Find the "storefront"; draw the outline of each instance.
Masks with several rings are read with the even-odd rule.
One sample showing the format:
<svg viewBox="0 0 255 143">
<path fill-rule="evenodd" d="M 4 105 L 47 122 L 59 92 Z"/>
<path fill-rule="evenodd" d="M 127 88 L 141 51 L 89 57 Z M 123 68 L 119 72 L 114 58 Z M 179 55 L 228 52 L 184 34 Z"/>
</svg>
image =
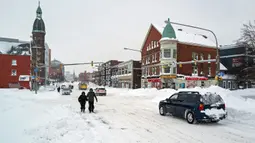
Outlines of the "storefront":
<svg viewBox="0 0 255 143">
<path fill-rule="evenodd" d="M 174 74 L 170 75 L 161 75 L 160 77 L 162 84 L 162 86 L 160 87 L 165 88 L 171 88 L 175 89 L 175 85 L 176 87 L 175 83 L 176 75 L 172 75 Z"/>
<path fill-rule="evenodd" d="M 131 88 L 132 86 L 131 87 L 132 83 L 132 76 L 130 75 L 121 75 L 123 76 L 119 76 L 118 79 L 118 87 L 123 88 Z"/>
<path fill-rule="evenodd" d="M 148 87 L 151 88 L 161 88 L 162 84 L 161 86 L 161 79 L 159 78 L 149 78 L 148 81 Z"/>
</svg>

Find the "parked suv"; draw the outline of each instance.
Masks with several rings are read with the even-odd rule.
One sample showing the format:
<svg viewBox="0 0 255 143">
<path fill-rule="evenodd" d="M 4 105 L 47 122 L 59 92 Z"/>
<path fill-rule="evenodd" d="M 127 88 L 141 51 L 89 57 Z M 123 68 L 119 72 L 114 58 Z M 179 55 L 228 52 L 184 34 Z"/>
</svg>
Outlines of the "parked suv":
<svg viewBox="0 0 255 143">
<path fill-rule="evenodd" d="M 182 91 L 172 95 L 168 98 L 159 102 L 159 111 L 160 115 L 166 115 L 166 113 L 170 113 L 174 116 L 180 117 L 186 119 L 188 123 L 192 124 L 197 121 L 198 122 L 204 121 L 207 122 L 217 122 L 227 117 L 227 113 L 225 110 L 225 104 L 223 100 L 219 95 L 212 93 L 200 94 L 199 92 L 193 91 Z"/>
</svg>

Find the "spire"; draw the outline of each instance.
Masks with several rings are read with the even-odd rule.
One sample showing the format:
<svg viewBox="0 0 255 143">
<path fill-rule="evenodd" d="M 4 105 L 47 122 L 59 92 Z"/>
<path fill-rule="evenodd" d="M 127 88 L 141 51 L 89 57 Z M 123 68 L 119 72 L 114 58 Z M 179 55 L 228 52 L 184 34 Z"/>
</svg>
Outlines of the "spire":
<svg viewBox="0 0 255 143">
<path fill-rule="evenodd" d="M 42 17 L 42 10 L 40 6 L 40 1 L 38 1 L 38 7 L 36 12 L 37 14 L 37 18 L 41 19 Z"/>
<path fill-rule="evenodd" d="M 167 25 L 165 27 L 163 31 L 162 38 L 166 37 L 169 38 L 176 38 L 176 35 L 174 29 L 171 24 L 170 22 L 170 18 L 168 18 L 168 20 L 166 22 Z"/>
</svg>

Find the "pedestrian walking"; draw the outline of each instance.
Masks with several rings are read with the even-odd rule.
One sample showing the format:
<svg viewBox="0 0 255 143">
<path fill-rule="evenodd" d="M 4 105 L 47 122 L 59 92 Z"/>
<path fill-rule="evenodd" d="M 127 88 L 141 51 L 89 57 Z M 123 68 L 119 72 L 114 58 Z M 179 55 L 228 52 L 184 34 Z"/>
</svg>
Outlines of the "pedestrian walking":
<svg viewBox="0 0 255 143">
<path fill-rule="evenodd" d="M 94 104 L 94 99 L 95 97 L 97 103 L 98 101 L 98 100 L 92 88 L 91 87 L 88 93 L 87 92 L 87 97 L 89 104 L 89 108 L 88 108 L 90 113 L 93 112 L 94 112 L 94 107 L 95 109 Z"/>
<path fill-rule="evenodd" d="M 78 100 L 80 104 L 81 108 L 80 106 L 81 112 L 85 113 L 85 107 L 87 99 L 85 92 L 81 92 L 83 93 L 79 96 Z"/>
</svg>

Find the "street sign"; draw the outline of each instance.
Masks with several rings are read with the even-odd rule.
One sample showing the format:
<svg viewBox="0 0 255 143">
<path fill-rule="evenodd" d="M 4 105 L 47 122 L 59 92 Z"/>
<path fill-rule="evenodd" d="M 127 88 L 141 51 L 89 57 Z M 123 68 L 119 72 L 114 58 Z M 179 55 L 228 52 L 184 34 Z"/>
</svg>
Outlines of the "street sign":
<svg viewBox="0 0 255 143">
<path fill-rule="evenodd" d="M 35 67 L 34 72 L 38 72 L 38 68 L 36 68 Z"/>
<path fill-rule="evenodd" d="M 31 76 L 31 79 L 35 79 L 35 76 Z"/>
<path fill-rule="evenodd" d="M 217 75 L 220 76 L 222 76 L 220 77 L 224 76 L 224 72 L 221 72 Z"/>
</svg>

